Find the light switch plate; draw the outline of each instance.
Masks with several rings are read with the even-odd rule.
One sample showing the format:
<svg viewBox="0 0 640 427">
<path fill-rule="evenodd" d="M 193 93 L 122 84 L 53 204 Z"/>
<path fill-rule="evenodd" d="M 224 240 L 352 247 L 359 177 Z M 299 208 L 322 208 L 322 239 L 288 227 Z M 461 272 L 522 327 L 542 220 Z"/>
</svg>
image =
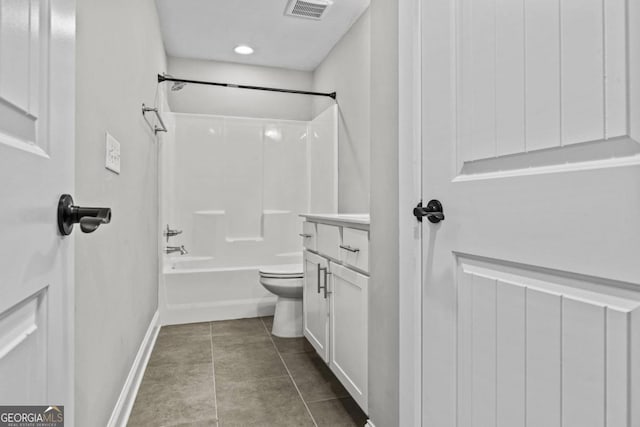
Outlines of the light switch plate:
<svg viewBox="0 0 640 427">
<path fill-rule="evenodd" d="M 120 175 L 120 143 L 111 135 L 107 131 L 106 136 L 106 143 L 105 158 L 106 156 L 105 166 L 107 169 L 112 171 Z"/>
</svg>

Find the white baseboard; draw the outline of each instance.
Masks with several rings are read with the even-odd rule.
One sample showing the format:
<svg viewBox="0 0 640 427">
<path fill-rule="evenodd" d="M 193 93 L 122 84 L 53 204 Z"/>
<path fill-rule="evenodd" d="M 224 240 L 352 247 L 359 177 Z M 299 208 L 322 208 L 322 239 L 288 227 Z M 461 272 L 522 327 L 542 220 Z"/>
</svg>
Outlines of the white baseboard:
<svg viewBox="0 0 640 427">
<path fill-rule="evenodd" d="M 375 426 L 371 420 L 367 420 L 367 422 L 364 427 L 375 427 Z"/>
<path fill-rule="evenodd" d="M 139 388 L 159 331 L 159 314 L 157 310 L 151 321 L 138 351 L 119 397 L 117 401 L 109 421 L 106 427 L 125 427 L 127 423 Z"/>
<path fill-rule="evenodd" d="M 216 303 L 196 304 L 172 305 L 168 307 L 161 307 L 160 325 L 170 325 L 225 320 L 266 316 L 274 315 L 274 313 L 277 297 L 264 297 L 253 299 L 247 299 L 233 300 Z"/>
</svg>

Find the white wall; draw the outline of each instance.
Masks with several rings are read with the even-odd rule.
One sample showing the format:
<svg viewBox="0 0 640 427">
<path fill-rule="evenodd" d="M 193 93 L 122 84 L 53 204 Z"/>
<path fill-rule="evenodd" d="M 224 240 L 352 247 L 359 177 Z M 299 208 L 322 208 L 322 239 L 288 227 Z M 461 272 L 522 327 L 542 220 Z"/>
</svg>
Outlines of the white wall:
<svg viewBox="0 0 640 427">
<path fill-rule="evenodd" d="M 337 92 L 340 116 L 339 139 L 339 213 L 358 213 L 369 212 L 370 170 L 370 43 L 371 36 L 370 23 L 370 13 L 368 8 L 338 43 L 314 72 L 313 90 L 323 92 Z M 313 103 L 316 112 L 322 111 L 331 100 L 316 98 Z"/>
<path fill-rule="evenodd" d="M 308 96 L 296 94 L 289 94 L 231 88 L 196 85 L 187 85 L 182 90 L 169 93 L 169 101 L 172 111 L 182 113 L 189 113 L 296 120 L 310 120 L 312 116 L 312 99 Z M 169 57 L 168 62 L 168 73 L 178 78 L 290 89 L 312 91 L 312 72 L 223 62 Z M 164 83 L 170 87 L 171 83 Z"/>
<path fill-rule="evenodd" d="M 398 190 L 399 186 L 398 147 L 398 3 L 385 0 L 371 0 L 371 12 L 371 170 L 375 171 L 371 177 L 371 227 L 370 231 L 371 247 L 370 251 L 371 279 L 370 283 L 369 366 L 369 415 L 375 426 L 390 427 L 398 426 L 399 412 L 398 406 L 399 372 L 399 355 L 398 351 L 399 337 L 399 267 Z"/>
<path fill-rule="evenodd" d="M 154 1 L 103 0 L 83 0 L 77 2 L 76 189 L 75 199 L 78 204 L 89 206 L 110 206 L 113 210 L 112 222 L 91 234 L 83 234 L 76 230 L 76 272 L 76 337 L 76 426 L 101 426 L 106 425 L 143 337 L 157 307 L 158 272 L 157 175 L 157 153 L 153 135 L 142 120 L 141 103 L 153 104 L 157 88 L 155 75 L 167 68 Z M 104 168 L 106 130 L 121 142 L 122 174 L 115 175 Z"/>
</svg>

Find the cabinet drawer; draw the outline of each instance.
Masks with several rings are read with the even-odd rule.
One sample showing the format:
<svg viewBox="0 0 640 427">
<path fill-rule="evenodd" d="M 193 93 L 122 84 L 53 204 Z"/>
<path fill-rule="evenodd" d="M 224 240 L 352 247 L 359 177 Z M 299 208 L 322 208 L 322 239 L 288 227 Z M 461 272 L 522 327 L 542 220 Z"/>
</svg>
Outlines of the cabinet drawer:
<svg viewBox="0 0 640 427">
<path fill-rule="evenodd" d="M 323 224 L 317 224 L 317 252 L 321 254 L 332 258 L 338 260 L 340 259 L 340 248 L 341 242 L 340 227 Z"/>
<path fill-rule="evenodd" d="M 340 259 L 344 264 L 354 267 L 365 272 L 368 272 L 369 246 L 369 235 L 368 231 L 348 228 L 343 228 L 343 239 L 340 251 L 341 256 Z"/>
<path fill-rule="evenodd" d="M 316 242 L 316 224 L 309 222 L 303 222 L 302 232 L 301 235 L 303 242 L 303 247 L 314 251 L 317 249 Z"/>
</svg>

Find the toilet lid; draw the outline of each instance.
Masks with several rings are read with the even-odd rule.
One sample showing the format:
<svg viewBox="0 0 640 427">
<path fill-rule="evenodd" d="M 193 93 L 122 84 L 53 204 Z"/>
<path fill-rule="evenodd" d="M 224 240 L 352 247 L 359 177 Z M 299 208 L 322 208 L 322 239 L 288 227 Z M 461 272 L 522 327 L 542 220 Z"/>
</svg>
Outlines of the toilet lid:
<svg viewBox="0 0 640 427">
<path fill-rule="evenodd" d="M 284 265 L 268 265 L 260 267 L 259 272 L 262 277 L 268 277 L 275 278 L 279 277 L 288 278 L 303 278 L 303 264 L 286 264 Z"/>
</svg>

